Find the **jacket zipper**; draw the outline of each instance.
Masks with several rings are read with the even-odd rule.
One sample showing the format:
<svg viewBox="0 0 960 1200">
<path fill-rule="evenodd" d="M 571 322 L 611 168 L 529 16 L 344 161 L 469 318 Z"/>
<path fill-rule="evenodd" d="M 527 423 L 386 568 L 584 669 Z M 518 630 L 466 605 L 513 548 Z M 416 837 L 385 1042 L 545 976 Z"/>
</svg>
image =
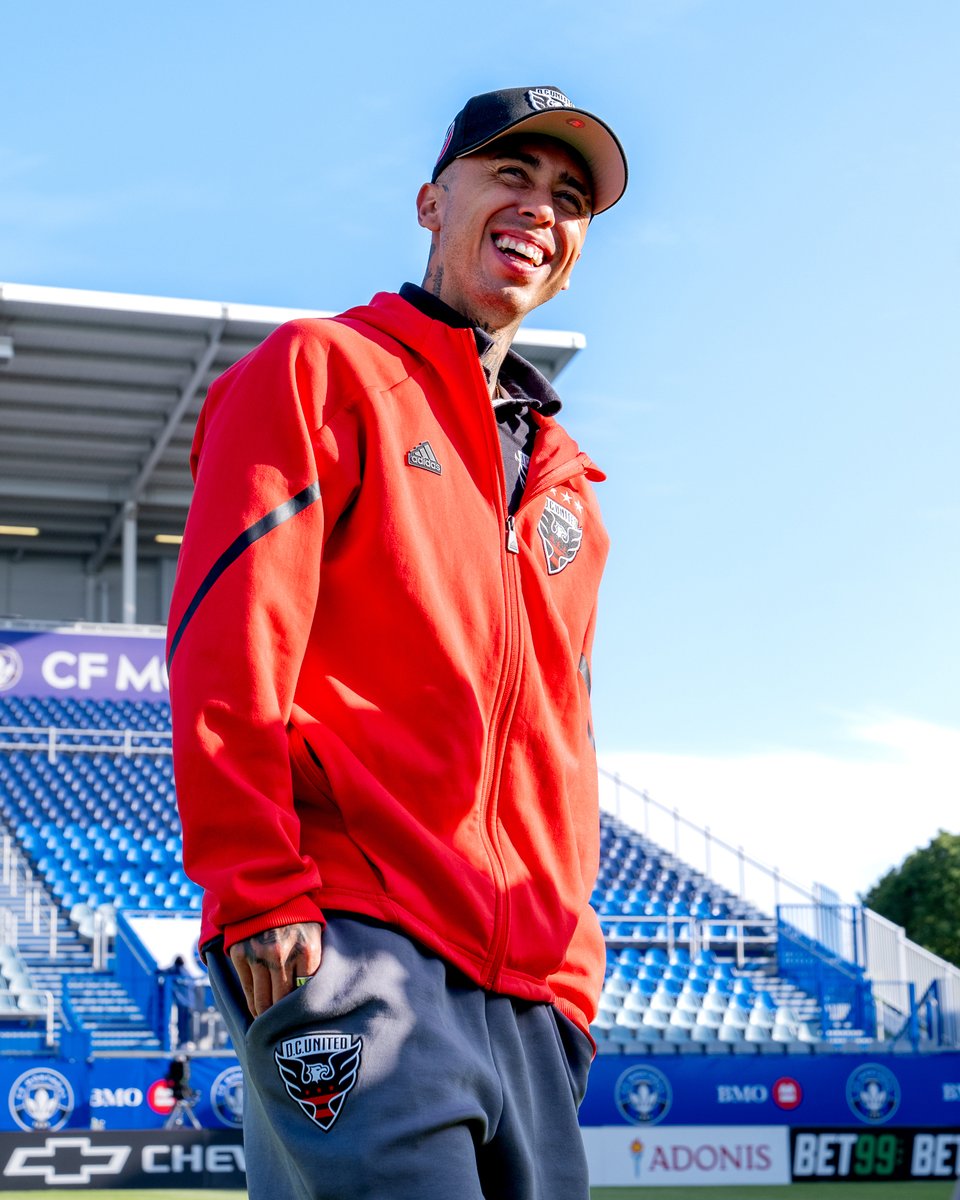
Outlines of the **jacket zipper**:
<svg viewBox="0 0 960 1200">
<path fill-rule="evenodd" d="M 505 535 L 501 550 L 501 563 L 505 597 L 504 658 L 491 724 L 484 767 L 485 783 L 482 795 L 481 828 L 485 837 L 495 885 L 494 925 L 486 974 L 486 986 L 494 987 L 506 957 L 509 929 L 509 891 L 497 834 L 499 786 L 502 777 L 508 737 L 517 700 L 519 679 L 523 659 L 521 641 L 519 563 L 520 549 L 515 527 L 515 515 L 507 513 L 506 490 L 501 451 L 494 416 L 482 372 L 478 371 L 483 406 L 488 415 L 484 423 L 492 456 L 495 488 L 504 522 Z M 572 478 L 579 472 L 570 469 L 574 464 L 568 460 L 538 481 L 536 490 L 522 496 L 518 511 L 556 483 Z"/>
<path fill-rule="evenodd" d="M 519 545 L 515 529 L 514 517 L 512 514 L 507 517 L 506 524 L 507 535 L 506 540 L 506 547 L 507 551 L 513 554 L 519 554 Z"/>
<path fill-rule="evenodd" d="M 480 829 L 485 842 L 494 885 L 494 920 L 484 979 L 485 986 L 494 987 L 505 960 L 509 929 L 509 893 L 498 832 L 499 784 L 502 776 L 508 734 L 518 694 L 518 683 L 522 660 L 519 606 L 519 547 L 512 515 L 507 512 L 506 486 L 497 425 L 482 369 L 474 356 L 472 368 L 493 477 L 493 493 L 505 534 L 500 547 L 501 576 L 504 592 L 504 643 L 503 660 L 487 738 L 481 796 Z"/>
</svg>

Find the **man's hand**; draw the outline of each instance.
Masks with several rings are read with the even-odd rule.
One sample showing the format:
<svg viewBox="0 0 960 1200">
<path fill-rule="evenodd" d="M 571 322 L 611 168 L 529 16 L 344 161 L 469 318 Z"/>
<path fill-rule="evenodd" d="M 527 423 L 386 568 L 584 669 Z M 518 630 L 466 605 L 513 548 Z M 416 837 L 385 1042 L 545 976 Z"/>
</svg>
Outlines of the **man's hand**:
<svg viewBox="0 0 960 1200">
<path fill-rule="evenodd" d="M 295 989 L 297 979 L 313 975 L 321 963 L 321 927 L 320 923 L 303 923 L 264 930 L 233 945 L 228 952 L 243 989 L 249 1010 L 255 1017 L 263 1014 L 278 1000 Z"/>
</svg>

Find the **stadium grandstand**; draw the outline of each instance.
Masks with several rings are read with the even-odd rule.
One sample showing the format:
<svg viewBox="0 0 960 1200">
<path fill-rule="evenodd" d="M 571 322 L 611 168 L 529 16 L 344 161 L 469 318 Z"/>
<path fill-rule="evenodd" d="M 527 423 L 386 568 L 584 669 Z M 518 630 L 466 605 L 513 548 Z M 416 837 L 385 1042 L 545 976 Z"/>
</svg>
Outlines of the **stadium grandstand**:
<svg viewBox="0 0 960 1200">
<path fill-rule="evenodd" d="M 242 1080 L 196 953 L 200 894 L 183 872 L 170 752 L 170 718 L 163 661 L 163 623 L 190 492 L 187 455 L 196 416 L 208 383 L 283 320 L 303 314 L 287 310 L 0 284 L 0 658 L 0 1131 L 43 1137 L 57 1129 L 152 1130 L 190 1125 L 223 1136 L 241 1126 Z M 788 881 L 618 778 L 601 771 L 602 861 L 592 900 L 606 936 L 607 972 L 593 1034 L 599 1050 L 582 1119 L 595 1182 L 617 1184 L 677 1130 L 774 1128 L 783 1148 L 765 1156 L 787 1180 L 804 1159 L 805 1136 L 827 1137 L 884 1126 L 916 1148 L 920 1136 L 943 1136 L 960 1114 L 960 971 L 908 942 L 902 930 L 863 908 Z M 580 334 L 540 331 L 519 336 L 518 348 L 552 378 L 584 344 Z M 887 1178 L 922 1177 L 898 1160 Z"/>
</svg>

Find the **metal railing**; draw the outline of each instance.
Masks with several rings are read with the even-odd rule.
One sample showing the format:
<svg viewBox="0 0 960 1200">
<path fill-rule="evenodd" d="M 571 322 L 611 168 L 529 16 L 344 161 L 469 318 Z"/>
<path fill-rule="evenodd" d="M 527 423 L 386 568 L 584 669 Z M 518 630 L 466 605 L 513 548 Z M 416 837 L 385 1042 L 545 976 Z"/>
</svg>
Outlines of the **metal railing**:
<svg viewBox="0 0 960 1200">
<path fill-rule="evenodd" d="M 857 905 L 789 905 L 780 908 L 781 918 L 819 946 L 858 968 L 870 985 L 877 1008 L 878 1037 L 899 1036 L 908 1028 L 920 1029 L 925 1040 L 948 1046 L 960 1046 L 960 969 L 911 941 L 903 928 L 867 908 Z M 936 1006 L 936 1021 L 918 1015 L 918 1008 Z"/>
<path fill-rule="evenodd" d="M 21 918 L 7 908 L 9 916 L 2 918 L 10 940 L 5 936 L 7 944 L 17 946 L 19 939 L 19 928 L 21 919 L 36 937 L 47 932 L 49 957 L 54 960 L 57 956 L 59 908 L 49 898 L 41 881 L 35 877 L 32 869 L 9 834 L 5 833 L 0 838 L 2 846 L 0 853 L 0 881 L 5 889 L 8 900 L 23 897 L 23 913 Z"/>
<path fill-rule="evenodd" d="M 82 753 L 111 753 L 129 757 L 137 754 L 161 756 L 170 756 L 172 752 L 172 733 L 167 731 L 123 729 L 105 730 L 81 728 L 2 726 L 0 730 L 0 751 L 45 752 L 49 762 L 55 762 L 59 754 Z"/>
<path fill-rule="evenodd" d="M 681 816 L 678 810 L 661 804 L 646 792 L 622 780 L 619 775 L 599 767 L 601 808 L 624 821 L 659 847 L 740 899 L 752 904 L 763 913 L 772 914 L 783 903 L 814 903 L 817 898 L 812 891 L 784 877 L 777 867 L 770 867 L 747 854 L 742 846 L 734 847 L 716 836 L 708 827 L 701 827 Z"/>
<path fill-rule="evenodd" d="M 16 914 L 4 906 L 0 911 L 0 945 L 16 949 L 19 942 L 19 921 Z"/>
<path fill-rule="evenodd" d="M 44 1044 L 49 1048 L 56 1046 L 56 1024 L 55 1019 L 56 1001 L 52 992 L 46 990 L 32 989 L 19 989 L 16 993 L 18 1000 L 22 997 L 42 1000 L 42 1007 L 30 1007 L 13 1010 L 0 1010 L 0 1021 L 13 1021 L 20 1022 L 42 1017 L 44 1021 Z"/>
<path fill-rule="evenodd" d="M 609 914 L 599 917 L 606 944 L 612 948 L 628 947 L 641 941 L 645 946 L 663 947 L 670 955 L 678 946 L 688 950 L 693 958 L 699 951 L 721 947 L 726 957 L 734 946 L 737 965 L 742 967 L 751 957 L 749 951 L 769 955 L 777 940 L 776 922 L 769 919 L 694 918 L 680 915 L 665 916 Z M 631 926 L 638 933 L 617 931 L 618 926 Z"/>
<path fill-rule="evenodd" d="M 863 967 L 865 942 L 863 920 L 865 911 L 859 905 L 833 904 L 782 904 L 777 912 L 780 919 L 797 932 L 839 958 L 859 967 Z"/>
<path fill-rule="evenodd" d="M 863 933 L 864 941 L 863 966 L 879 1001 L 902 1017 L 910 1016 L 909 998 L 904 991 L 904 985 L 911 985 L 917 995 L 925 996 L 933 984 L 937 985 L 940 1014 L 939 1018 L 944 1044 L 960 1046 L 960 969 L 914 943 L 907 937 L 904 929 L 869 909 L 863 909 Z"/>
</svg>

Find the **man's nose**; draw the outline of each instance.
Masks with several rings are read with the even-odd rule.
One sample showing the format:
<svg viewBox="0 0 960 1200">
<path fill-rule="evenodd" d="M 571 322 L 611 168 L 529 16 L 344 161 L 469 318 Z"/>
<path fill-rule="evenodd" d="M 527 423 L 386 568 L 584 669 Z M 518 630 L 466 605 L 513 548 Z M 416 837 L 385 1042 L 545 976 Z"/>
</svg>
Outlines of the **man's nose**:
<svg viewBox="0 0 960 1200">
<path fill-rule="evenodd" d="M 539 226 L 552 227 L 555 222 L 555 216 L 552 199 L 544 196 L 529 196 L 520 206 L 521 215 L 529 217 Z"/>
</svg>

